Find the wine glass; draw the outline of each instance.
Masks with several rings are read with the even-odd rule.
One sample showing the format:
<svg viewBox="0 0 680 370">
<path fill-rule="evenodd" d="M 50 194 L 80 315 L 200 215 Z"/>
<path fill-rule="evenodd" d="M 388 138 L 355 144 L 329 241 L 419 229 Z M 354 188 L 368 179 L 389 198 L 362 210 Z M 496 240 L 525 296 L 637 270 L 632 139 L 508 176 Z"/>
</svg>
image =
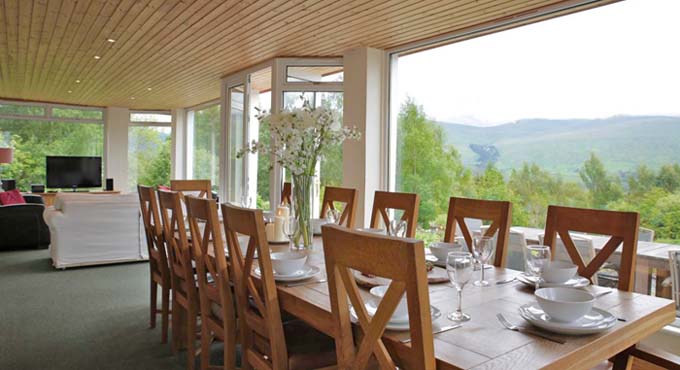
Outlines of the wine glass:
<svg viewBox="0 0 680 370">
<path fill-rule="evenodd" d="M 329 208 L 326 212 L 326 221 L 331 224 L 335 224 L 339 223 L 340 219 L 340 213 L 337 209 L 333 208 Z"/>
<path fill-rule="evenodd" d="M 405 220 L 397 219 L 393 219 L 395 220 L 391 220 L 389 224 L 388 235 L 395 237 L 405 237 L 406 233 L 407 222 Z"/>
<path fill-rule="evenodd" d="M 483 287 L 489 285 L 488 281 L 485 280 L 484 275 L 484 266 L 490 257 L 492 253 L 493 249 L 493 238 L 486 236 L 476 236 L 473 240 L 473 250 L 474 256 L 481 265 L 481 280 L 473 282 L 475 286 Z"/>
<path fill-rule="evenodd" d="M 447 318 L 452 321 L 459 322 L 470 320 L 470 316 L 462 312 L 462 293 L 464 286 L 468 283 L 472 276 L 473 272 L 473 256 L 468 252 L 460 252 L 457 251 L 448 253 L 446 263 L 446 267 L 447 273 L 451 282 L 457 291 L 458 295 L 458 303 L 457 310 L 448 314 Z"/>
<path fill-rule="evenodd" d="M 535 289 L 539 289 L 542 278 L 542 274 L 546 266 L 550 263 L 551 257 L 551 250 L 549 246 L 543 245 L 533 245 L 527 247 L 527 260 L 528 266 L 532 273 L 536 276 Z"/>
<path fill-rule="evenodd" d="M 241 196 L 241 204 L 243 208 L 251 208 L 252 202 L 252 197 L 249 196 L 247 192 L 244 192 Z"/>
<path fill-rule="evenodd" d="M 283 231 L 285 235 L 286 235 L 290 242 L 290 249 L 296 249 L 294 241 L 294 236 L 296 232 L 298 227 L 298 223 L 296 222 L 296 218 L 293 216 L 289 216 L 284 218 L 283 223 Z"/>
</svg>

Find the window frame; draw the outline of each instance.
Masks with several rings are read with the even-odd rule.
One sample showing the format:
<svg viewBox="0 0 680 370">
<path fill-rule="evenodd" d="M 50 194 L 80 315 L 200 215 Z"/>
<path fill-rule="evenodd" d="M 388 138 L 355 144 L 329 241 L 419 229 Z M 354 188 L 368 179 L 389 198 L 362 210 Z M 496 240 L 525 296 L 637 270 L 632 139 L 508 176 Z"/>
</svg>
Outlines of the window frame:
<svg viewBox="0 0 680 370">
<path fill-rule="evenodd" d="M 224 109 L 221 99 L 214 99 L 209 101 L 185 108 L 184 117 L 183 133 L 184 133 L 181 146 L 185 155 L 183 172 L 186 179 L 192 179 L 193 165 L 193 134 L 194 116 L 195 112 L 216 106 L 220 106 L 220 121 L 222 120 L 222 112 Z M 218 165 L 221 171 L 224 162 L 221 153 L 224 150 L 222 137 L 218 144 Z M 220 122 L 221 137 L 224 136 L 223 124 Z M 221 190 L 221 177 L 218 173 L 219 187 Z"/>
</svg>

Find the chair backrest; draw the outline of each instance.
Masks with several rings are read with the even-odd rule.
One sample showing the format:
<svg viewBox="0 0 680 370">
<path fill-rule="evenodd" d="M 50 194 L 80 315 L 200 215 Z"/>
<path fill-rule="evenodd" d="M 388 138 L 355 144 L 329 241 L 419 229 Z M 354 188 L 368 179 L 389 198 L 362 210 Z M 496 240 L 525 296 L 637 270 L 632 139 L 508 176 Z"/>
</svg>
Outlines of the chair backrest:
<svg viewBox="0 0 680 370">
<path fill-rule="evenodd" d="M 192 262 L 193 260 L 193 254 L 187 237 L 184 214 L 180 192 L 158 190 L 158 194 L 164 239 L 168 253 L 171 276 L 172 289 L 175 293 L 180 295 L 189 302 L 198 302 L 198 292 L 196 287 Z"/>
<path fill-rule="evenodd" d="M 160 275 L 164 282 L 170 284 L 170 275 L 169 266 L 160 218 L 158 202 L 154 188 L 145 186 L 138 185 L 138 193 L 140 201 L 140 208 L 146 236 L 151 273 Z"/>
<path fill-rule="evenodd" d="M 651 229 L 640 227 L 639 230 L 638 237 L 638 241 L 651 242 L 653 242 L 655 237 L 655 231 Z"/>
<path fill-rule="evenodd" d="M 344 203 L 345 205 L 339 220 L 338 224 L 343 225 L 351 229 L 354 228 L 355 220 L 355 206 L 358 194 L 356 189 L 334 187 L 326 186 L 321 207 L 321 211 L 320 218 L 324 219 L 329 209 L 335 209 L 334 202 Z"/>
<path fill-rule="evenodd" d="M 473 245 L 472 240 L 472 235 L 465 222 L 465 218 L 470 218 L 488 221 L 492 221 L 483 235 L 491 237 L 498 231 L 498 235 L 494 255 L 494 266 L 504 266 L 509 235 L 510 224 L 512 216 L 512 203 L 505 201 L 498 201 L 473 199 L 452 197 L 449 203 L 447 222 L 444 237 L 444 242 L 453 242 L 455 237 L 456 227 L 459 226 L 471 253 Z"/>
<path fill-rule="evenodd" d="M 390 224 L 389 209 L 403 210 L 402 218 L 407 224 L 406 237 L 411 238 L 415 237 L 417 226 L 418 215 L 420 199 L 418 194 L 411 193 L 375 191 L 370 224 L 370 228 L 378 228 L 380 218 L 389 231 Z"/>
<path fill-rule="evenodd" d="M 217 204 L 211 199 L 200 198 L 188 195 L 185 199 L 191 236 L 192 249 L 196 260 L 197 277 L 199 288 L 199 295 L 202 321 L 202 325 L 208 325 L 213 332 L 217 331 L 224 336 L 224 344 L 226 348 L 225 368 L 232 369 L 236 367 L 236 330 L 235 307 L 231 288 L 229 270 L 225 253 L 223 240 L 217 212 Z M 219 316 L 214 312 L 219 309 Z M 210 283 L 210 278 L 215 281 Z"/>
<path fill-rule="evenodd" d="M 389 237 L 352 231 L 336 225 L 324 225 L 322 234 L 332 313 L 336 336 L 336 350 L 339 368 L 365 369 L 373 355 L 382 369 L 394 369 L 395 365 L 407 369 L 435 369 L 434 350 L 426 269 L 423 242 L 419 240 Z M 405 292 L 407 301 L 411 340 L 411 350 L 405 363 L 395 364 L 381 338 L 386 326 Z M 356 270 L 392 280 L 373 317 L 369 317 L 364 301 L 351 271 Z M 356 352 L 352 330 L 348 298 L 356 315 L 359 327 L 363 333 L 357 343 Z"/>
<path fill-rule="evenodd" d="M 671 280 L 672 296 L 675 301 L 676 305 L 676 310 L 679 316 L 680 314 L 680 250 L 669 251 L 669 257 L 671 276 Z"/>
<path fill-rule="evenodd" d="M 292 204 L 292 184 L 289 182 L 284 182 L 281 193 L 281 204 L 293 205 Z"/>
<path fill-rule="evenodd" d="M 639 214 L 634 212 L 624 212 L 563 207 L 550 205 L 548 209 L 546 224 L 544 244 L 550 246 L 555 254 L 557 236 L 559 235 L 572 262 L 578 266 L 578 272 L 581 276 L 592 279 L 598 271 L 616 249 L 623 243 L 618 274 L 618 289 L 626 291 L 632 291 L 634 287 L 634 277 L 636 258 L 639 221 Z M 598 253 L 586 264 L 571 236 L 569 231 L 612 236 Z"/>
<path fill-rule="evenodd" d="M 269 247 L 266 236 L 262 210 L 241 208 L 227 204 L 221 204 L 225 233 L 229 250 L 230 264 L 236 294 L 239 320 L 242 332 L 243 350 L 242 358 L 256 368 L 287 369 L 288 357 L 276 287 L 274 279 Z M 256 253 L 261 283 L 256 283 L 252 272 Z M 248 236 L 248 243 L 245 256 L 243 254 L 238 235 Z M 266 346 L 252 345 L 256 343 L 267 342 Z"/>
<path fill-rule="evenodd" d="M 208 199 L 212 199 L 212 193 L 211 180 L 171 180 L 170 182 L 172 191 L 176 191 L 181 193 L 182 197 L 186 196 L 188 192 L 197 193 L 197 197 L 204 197 Z"/>
<path fill-rule="evenodd" d="M 592 238 L 586 235 L 582 235 L 570 233 L 571 239 L 583 260 L 586 265 L 594 258 L 596 254 Z M 558 235 L 556 238 L 553 260 L 571 261 L 571 258 L 567 251 L 564 243 Z M 540 234 L 538 236 L 539 240 L 539 244 L 544 244 L 546 235 Z"/>
</svg>

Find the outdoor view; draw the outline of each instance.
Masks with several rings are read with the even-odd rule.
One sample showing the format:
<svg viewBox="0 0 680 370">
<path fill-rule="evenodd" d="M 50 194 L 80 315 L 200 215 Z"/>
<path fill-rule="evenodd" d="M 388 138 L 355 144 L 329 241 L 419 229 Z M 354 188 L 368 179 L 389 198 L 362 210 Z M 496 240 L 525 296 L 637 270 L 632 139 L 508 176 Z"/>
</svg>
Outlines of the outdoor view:
<svg viewBox="0 0 680 370">
<path fill-rule="evenodd" d="M 129 189 L 134 190 L 138 184 L 150 186 L 165 185 L 169 185 L 170 181 L 171 161 L 171 127 L 165 126 L 129 126 L 128 137 L 128 177 Z"/>
<path fill-rule="evenodd" d="M 27 106 L 7 104 L 2 103 L 0 107 L 0 115 L 28 116 L 24 118 L 0 118 L 0 146 L 14 148 L 14 161 L 10 164 L 3 165 L 0 174 L 2 179 L 15 179 L 17 188 L 23 191 L 29 191 L 31 184 L 45 184 L 45 157 L 53 155 L 72 156 L 103 156 L 103 140 L 104 130 L 102 112 L 98 110 L 62 109 L 55 108 L 52 113 L 52 120 L 31 119 L 30 116 L 46 116 L 46 108 L 41 106 Z M 69 119 L 88 119 L 88 122 L 61 121 L 58 118 Z"/>
<path fill-rule="evenodd" d="M 419 193 L 421 197 L 419 237 L 432 240 L 445 226 L 449 197 L 454 195 L 488 199 L 510 200 L 513 204 L 513 225 L 544 227 L 548 204 L 615 210 L 632 210 L 641 213 L 641 225 L 656 231 L 656 240 L 680 243 L 680 73 L 680 48 L 675 47 L 680 30 L 680 1 L 657 0 L 652 7 L 645 0 L 629 0 L 596 9 L 404 56 L 398 56 L 393 89 L 393 123 L 397 124 L 397 168 L 394 183 L 397 190 Z"/>
<path fill-rule="evenodd" d="M 189 174 L 190 178 L 195 179 L 210 179 L 213 190 L 219 189 L 219 152 L 221 137 L 220 105 L 216 104 L 202 109 L 189 112 L 189 129 L 191 132 L 190 136 L 193 140 L 190 144 L 191 160 Z"/>
</svg>

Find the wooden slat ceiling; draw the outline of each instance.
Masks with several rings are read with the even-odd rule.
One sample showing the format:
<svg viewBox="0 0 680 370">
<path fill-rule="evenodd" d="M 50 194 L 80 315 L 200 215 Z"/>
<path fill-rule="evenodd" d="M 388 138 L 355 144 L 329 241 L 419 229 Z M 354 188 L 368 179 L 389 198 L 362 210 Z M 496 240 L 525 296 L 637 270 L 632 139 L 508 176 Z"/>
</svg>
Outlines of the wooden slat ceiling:
<svg viewBox="0 0 680 370">
<path fill-rule="evenodd" d="M 554 0 L 370 0 L 360 1 L 338 0 L 241 0 L 235 1 L 191 0 L 0 0 L 0 97 L 99 106 L 122 106 L 137 109 L 167 109 L 194 105 L 220 97 L 220 77 L 276 56 L 340 56 L 346 50 L 361 46 L 386 49 L 456 31 L 502 18 L 508 18 L 556 5 L 571 4 L 576 1 Z"/>
</svg>

